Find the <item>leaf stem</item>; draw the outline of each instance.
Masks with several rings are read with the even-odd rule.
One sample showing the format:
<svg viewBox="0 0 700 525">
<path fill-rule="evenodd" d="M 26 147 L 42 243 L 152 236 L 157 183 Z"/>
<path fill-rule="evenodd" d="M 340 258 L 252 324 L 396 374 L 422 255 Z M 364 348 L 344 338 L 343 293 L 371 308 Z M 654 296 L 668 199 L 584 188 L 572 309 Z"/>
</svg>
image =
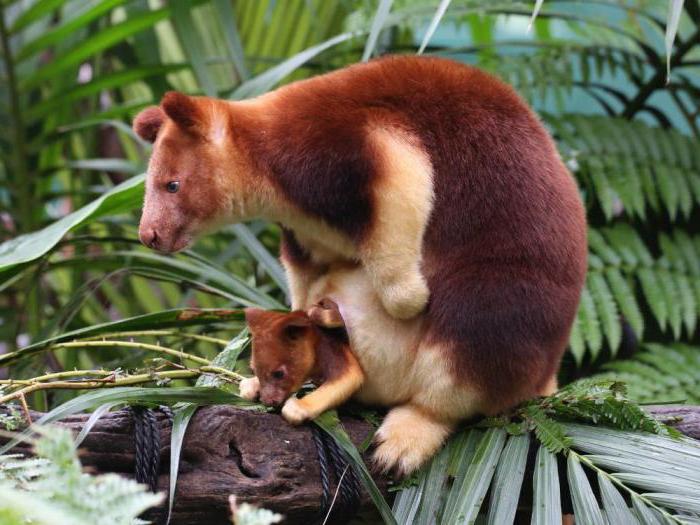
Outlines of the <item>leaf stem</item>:
<svg viewBox="0 0 700 525">
<path fill-rule="evenodd" d="M 140 349 L 168 355 L 195 362 L 201 365 L 211 365 L 210 361 L 204 358 L 178 350 L 152 344 L 128 341 L 77 341 L 73 342 L 57 343 L 48 348 L 54 349 L 65 348 L 81 348 L 122 347 Z"/>
<path fill-rule="evenodd" d="M 201 369 L 189 369 L 187 370 L 180 370 L 139 374 L 122 378 L 115 378 L 114 381 L 101 381 L 97 380 L 85 381 L 66 381 L 44 382 L 32 384 L 22 389 L 2 397 L 0 397 L 0 405 L 16 399 L 20 399 L 29 394 L 37 391 L 55 389 L 88 389 L 109 388 L 139 384 L 165 379 L 185 379 L 199 376 L 204 371 Z"/>
<path fill-rule="evenodd" d="M 133 331 L 115 332 L 107 333 L 80 339 L 80 341 L 91 341 L 116 337 L 129 337 L 152 336 L 168 336 L 191 339 L 218 344 L 224 346 L 228 344 L 227 340 L 199 334 L 194 334 L 182 332 L 177 332 L 170 330 L 143 330 L 141 331 Z"/>
</svg>

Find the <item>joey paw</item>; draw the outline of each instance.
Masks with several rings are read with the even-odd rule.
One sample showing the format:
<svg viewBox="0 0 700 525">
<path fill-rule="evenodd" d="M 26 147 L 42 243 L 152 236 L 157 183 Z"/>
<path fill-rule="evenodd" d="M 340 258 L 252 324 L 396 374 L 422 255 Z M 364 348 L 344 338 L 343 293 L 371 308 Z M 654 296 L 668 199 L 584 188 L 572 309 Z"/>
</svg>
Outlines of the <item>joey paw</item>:
<svg viewBox="0 0 700 525">
<path fill-rule="evenodd" d="M 246 378 L 242 380 L 239 385 L 239 392 L 241 396 L 245 399 L 253 401 L 259 397 L 260 391 L 260 385 L 259 381 L 257 377 L 252 377 L 250 378 Z"/>
<path fill-rule="evenodd" d="M 282 415 L 286 421 L 293 425 L 298 425 L 309 419 L 313 419 L 314 415 L 305 407 L 301 400 L 295 397 L 290 397 L 285 403 L 282 409 Z"/>
</svg>

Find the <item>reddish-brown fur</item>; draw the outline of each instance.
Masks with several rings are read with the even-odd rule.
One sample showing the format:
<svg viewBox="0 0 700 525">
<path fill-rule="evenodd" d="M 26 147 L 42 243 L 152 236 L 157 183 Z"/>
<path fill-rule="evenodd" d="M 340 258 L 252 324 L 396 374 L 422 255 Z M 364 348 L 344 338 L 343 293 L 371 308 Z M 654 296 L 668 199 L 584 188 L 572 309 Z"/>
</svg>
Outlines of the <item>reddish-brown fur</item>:
<svg viewBox="0 0 700 525">
<path fill-rule="evenodd" d="M 434 167 L 435 204 L 424 239 L 423 268 L 431 293 L 428 311 L 430 338 L 457 345 L 451 359 L 455 375 L 486 392 L 494 412 L 537 394 L 558 368 L 576 310 L 586 268 L 585 218 L 575 184 L 538 119 L 510 87 L 481 71 L 441 59 L 421 58 L 389 58 L 292 85 L 280 95 L 276 112 L 264 117 L 264 127 L 250 125 L 236 130 L 236 135 L 246 138 L 252 159 L 271 168 L 274 180 L 293 202 L 353 235 L 361 234 L 372 219 L 367 187 L 373 182 L 372 153 L 361 141 L 363 127 L 376 118 L 406 128 L 420 137 Z M 244 114 L 240 122 L 251 122 Z"/>
<path fill-rule="evenodd" d="M 364 239 L 377 216 L 371 189 L 378 179 L 377 152 L 366 141 L 368 124 L 379 124 L 418 137 L 433 167 L 434 206 L 423 238 L 423 269 L 430 291 L 430 302 L 424 316 L 428 339 L 445 348 L 445 357 L 459 383 L 473 385 L 483 394 L 485 412 L 496 412 L 539 393 L 555 373 L 568 338 L 584 279 L 586 264 L 585 218 L 576 187 L 558 156 L 554 144 L 535 115 L 509 86 L 476 69 L 438 58 L 390 57 L 359 65 L 281 88 L 260 113 L 245 103 L 220 104 L 219 111 L 225 116 L 232 143 L 227 157 L 207 158 L 205 145 L 187 142 L 186 132 L 172 148 L 181 171 L 182 148 L 192 147 L 192 163 L 240 162 L 250 185 L 259 184 L 261 176 L 296 206 L 354 239 Z M 221 210 L 221 188 L 227 188 L 227 180 L 214 176 L 206 183 L 200 181 L 191 200 L 184 205 L 184 217 Z M 287 235 L 284 249 L 294 264 L 304 260 L 305 248 Z M 201 104 L 215 103 L 203 98 Z"/>
<path fill-rule="evenodd" d="M 347 335 L 344 328 L 323 328 L 314 323 L 307 313 L 302 311 L 283 313 L 252 308 L 246 308 L 246 320 L 251 331 L 253 352 L 251 362 L 251 366 L 260 383 L 260 399 L 266 404 L 277 406 L 282 404 L 288 397 L 300 389 L 305 382 L 310 381 L 317 385 L 336 380 L 345 374 L 350 366 L 356 362 L 350 351 Z M 274 372 L 282 373 L 284 377 L 278 378 L 272 377 Z"/>
</svg>

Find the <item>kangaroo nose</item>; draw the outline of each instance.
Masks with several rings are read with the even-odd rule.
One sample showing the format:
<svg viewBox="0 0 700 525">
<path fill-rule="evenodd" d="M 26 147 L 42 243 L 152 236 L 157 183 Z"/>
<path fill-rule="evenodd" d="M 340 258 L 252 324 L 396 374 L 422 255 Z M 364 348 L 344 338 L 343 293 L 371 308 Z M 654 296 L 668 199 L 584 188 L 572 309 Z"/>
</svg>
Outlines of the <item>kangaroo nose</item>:
<svg viewBox="0 0 700 525">
<path fill-rule="evenodd" d="M 153 249 L 157 249 L 159 243 L 159 239 L 156 229 L 150 229 L 144 231 L 140 233 L 140 239 L 143 244 Z"/>
</svg>

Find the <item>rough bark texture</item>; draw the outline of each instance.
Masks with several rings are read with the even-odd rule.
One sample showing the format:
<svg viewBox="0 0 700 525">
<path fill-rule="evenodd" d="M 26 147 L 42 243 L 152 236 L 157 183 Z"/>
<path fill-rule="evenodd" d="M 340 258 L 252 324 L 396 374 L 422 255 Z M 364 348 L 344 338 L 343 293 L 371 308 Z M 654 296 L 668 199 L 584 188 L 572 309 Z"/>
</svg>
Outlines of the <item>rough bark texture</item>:
<svg viewBox="0 0 700 525">
<path fill-rule="evenodd" d="M 289 524 L 312 524 L 316 518 L 322 493 L 316 450 L 309 427 L 292 427 L 275 414 L 254 413 L 228 406 L 214 406 L 200 409 L 193 418 L 188 429 L 183 447 L 172 524 L 229 524 L 228 495 L 235 494 L 243 501 L 268 508 L 284 514 Z M 84 465 L 95 472 L 115 472 L 129 476 L 133 475 L 134 465 L 133 422 L 129 411 L 122 410 L 102 416 L 81 446 L 81 459 Z M 685 434 L 700 439 L 700 407 L 676 406 L 646 407 L 660 419 L 675 426 Z M 168 487 L 170 424 L 165 415 L 158 413 L 162 447 L 159 489 L 167 493 Z M 362 420 L 346 418 L 342 421 L 352 440 L 359 445 L 371 431 L 370 425 Z M 89 415 L 76 415 L 61 421 L 66 426 L 79 431 Z M 373 506 L 365 493 L 362 508 L 368 510 Z M 377 475 L 377 483 L 386 490 L 387 479 Z"/>
<path fill-rule="evenodd" d="M 319 465 L 310 426 L 292 427 L 276 414 L 261 414 L 226 406 L 201 407 L 190 422 L 182 450 L 175 502 L 171 524 L 176 525 L 205 524 L 209 525 L 230 524 L 228 495 L 235 494 L 240 502 L 246 502 L 279 512 L 286 517 L 285 524 L 312 524 L 317 516 L 322 495 Z M 95 473 L 114 472 L 133 477 L 134 463 L 133 420 L 129 411 L 121 410 L 102 416 L 81 445 L 81 463 Z M 170 424 L 166 416 L 158 411 L 158 418 L 162 446 L 159 482 L 159 490 L 167 494 L 169 480 Z M 361 444 L 371 431 L 370 425 L 362 420 L 343 417 L 343 425 L 355 444 Z M 60 422 L 78 432 L 89 416 L 81 414 L 64 419 Z M 368 496 L 363 492 L 362 509 L 370 510 L 374 507 Z M 386 480 L 377 476 L 379 486 L 386 489 Z M 151 518 L 158 524 L 161 516 L 152 514 Z M 42 414 L 32 412 L 32 419 L 38 419 Z"/>
</svg>

